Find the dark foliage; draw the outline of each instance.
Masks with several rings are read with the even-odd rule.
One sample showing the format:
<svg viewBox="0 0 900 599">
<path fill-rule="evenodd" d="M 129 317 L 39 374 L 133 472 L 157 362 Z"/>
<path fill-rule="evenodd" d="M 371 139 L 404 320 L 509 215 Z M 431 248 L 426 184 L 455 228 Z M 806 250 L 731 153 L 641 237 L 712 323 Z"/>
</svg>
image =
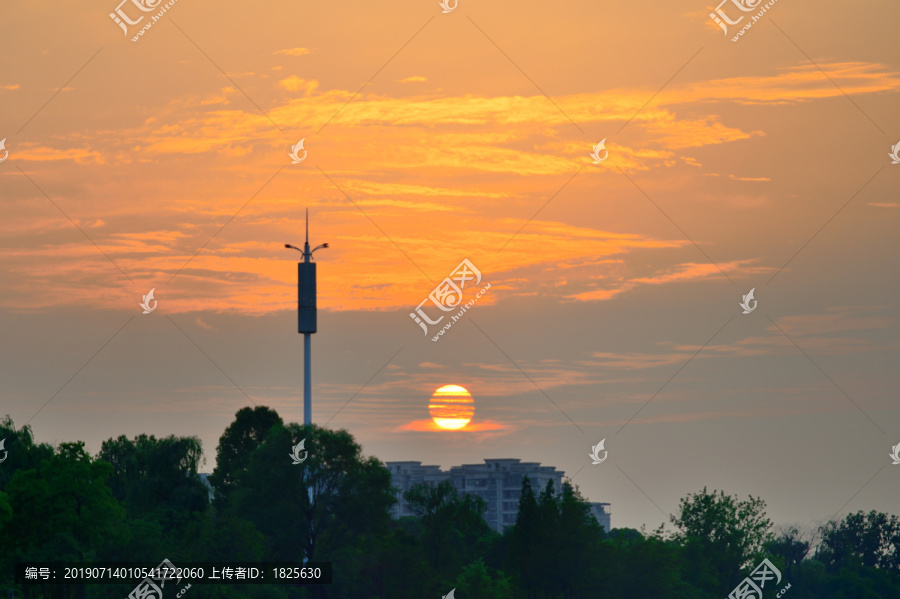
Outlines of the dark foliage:
<svg viewBox="0 0 900 599">
<path fill-rule="evenodd" d="M 197 473 L 203 459 L 199 439 L 188 437 L 123 436 L 105 441 L 96 458 L 86 453 L 83 442 L 35 445 L 30 428 L 16 429 L 10 417 L 0 420 L 0 433 L 10 454 L 0 469 L 0 595 L 13 588 L 15 598 L 91 599 L 127 597 L 136 584 L 15 587 L 12 575 L 16 561 L 139 561 L 154 566 L 166 558 L 177 565 L 201 561 L 331 561 L 335 583 L 325 586 L 277 585 L 192 585 L 184 599 L 415 599 L 443 597 L 454 587 L 456 599 L 696 599 L 725 596 L 765 558 L 780 570 L 781 580 L 765 587 L 765 599 L 787 589 L 787 599 L 898 599 L 900 593 L 900 519 L 893 514 L 859 512 L 826 524 L 810 535 L 788 527 L 775 534 L 761 498 L 741 499 L 719 491 L 690 493 L 670 518 L 677 530 L 667 535 L 662 528 L 651 534 L 631 529 L 603 530 L 591 514 L 590 505 L 572 483 L 535 489 L 523 479 L 517 521 L 501 534 L 491 529 L 482 518 L 487 506 L 481 498 L 460 492 L 448 483 L 414 486 L 404 496 L 414 515 L 393 521 L 388 514 L 395 501 L 389 472 L 377 458 L 367 457 L 348 431 L 284 423 L 273 409 L 261 407 L 242 409 L 220 439 L 216 468 L 210 477 L 215 499 Z M 294 464 L 287 456 L 302 439 L 309 454 L 301 464 Z"/>
</svg>

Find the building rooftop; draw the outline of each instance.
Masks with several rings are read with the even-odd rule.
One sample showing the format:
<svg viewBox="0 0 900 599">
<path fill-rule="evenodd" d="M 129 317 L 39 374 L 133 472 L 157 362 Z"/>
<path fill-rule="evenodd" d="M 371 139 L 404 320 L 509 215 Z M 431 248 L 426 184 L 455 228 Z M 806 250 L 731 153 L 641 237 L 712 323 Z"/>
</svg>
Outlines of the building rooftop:
<svg viewBox="0 0 900 599">
<path fill-rule="evenodd" d="M 455 465 L 446 470 L 434 465 L 424 465 L 419 461 L 387 461 L 386 465 L 392 476 L 392 484 L 397 490 L 397 504 L 391 509 L 394 518 L 412 515 L 403 495 L 412 485 L 425 482 L 434 483 L 448 480 L 457 491 L 481 497 L 486 503 L 485 519 L 492 528 L 499 531 L 515 522 L 518 511 L 518 503 L 524 476 L 528 476 L 532 481 L 533 488 L 541 489 L 550 481 L 560 491 L 564 472 L 553 466 L 543 466 L 538 462 L 523 462 L 518 458 L 487 458 L 483 463 Z M 606 529 L 610 529 L 610 515 L 609 504 L 593 503 L 591 512 Z"/>
</svg>

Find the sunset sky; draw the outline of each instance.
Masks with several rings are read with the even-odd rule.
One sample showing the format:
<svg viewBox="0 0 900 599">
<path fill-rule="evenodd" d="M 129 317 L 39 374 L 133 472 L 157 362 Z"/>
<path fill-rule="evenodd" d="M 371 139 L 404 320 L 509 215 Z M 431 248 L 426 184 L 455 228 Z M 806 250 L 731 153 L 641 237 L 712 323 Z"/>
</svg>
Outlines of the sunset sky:
<svg viewBox="0 0 900 599">
<path fill-rule="evenodd" d="M 677 508 L 678 499 L 705 486 L 764 498 L 775 522 L 807 524 L 851 511 L 896 509 L 900 472 L 887 455 L 899 441 L 900 167 L 888 155 L 900 139 L 900 4 L 886 0 L 838 3 L 780 0 L 735 43 L 708 16 L 717 6 L 701 2 L 460 2 L 446 14 L 436 1 L 267 3 L 178 1 L 134 43 L 110 17 L 118 2 L 41 1 L 0 6 L 0 135 L 9 157 L 0 164 L 0 414 L 31 425 L 39 442 L 85 441 L 93 454 L 106 438 L 143 433 L 199 436 L 212 472 L 218 438 L 242 406 L 270 405 L 287 421 L 302 421 L 302 336 L 296 333 L 296 254 L 283 244 L 303 245 L 304 211 L 310 212 L 310 243 L 330 245 L 317 253 L 319 331 L 313 338 L 313 420 L 352 432 L 371 456 L 449 466 L 492 458 L 519 458 L 563 469 L 590 500 L 611 502 L 613 526 L 655 527 Z M 435 343 L 409 315 L 465 258 L 491 288 Z M 428 428 L 430 397 L 443 385 L 462 385 L 475 400 L 472 423 L 457 431 Z M 591 466 L 590 449 L 605 437 L 609 460 Z M 153 287 L 159 308 L 145 315 L 138 304 Z M 752 287 L 759 307 L 748 315 L 738 305 Z M 308 157 L 293 165 L 288 152 L 302 139 Z M 609 158 L 597 165 L 589 154 L 603 138 Z M 141 13 L 130 1 L 121 8 L 136 19 Z"/>
</svg>

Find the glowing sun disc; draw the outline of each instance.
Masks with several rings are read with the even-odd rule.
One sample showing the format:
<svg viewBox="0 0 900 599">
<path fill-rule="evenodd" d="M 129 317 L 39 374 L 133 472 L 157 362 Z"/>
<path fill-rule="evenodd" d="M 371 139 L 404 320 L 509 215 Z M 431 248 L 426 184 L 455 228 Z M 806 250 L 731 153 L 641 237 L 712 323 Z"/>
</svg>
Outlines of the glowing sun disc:
<svg viewBox="0 0 900 599">
<path fill-rule="evenodd" d="M 438 427 L 448 430 L 457 430 L 466 426 L 471 420 L 474 415 L 474 401 L 468 390 L 458 385 L 446 385 L 434 391 L 429 404 L 429 412 L 433 420 Z"/>
</svg>

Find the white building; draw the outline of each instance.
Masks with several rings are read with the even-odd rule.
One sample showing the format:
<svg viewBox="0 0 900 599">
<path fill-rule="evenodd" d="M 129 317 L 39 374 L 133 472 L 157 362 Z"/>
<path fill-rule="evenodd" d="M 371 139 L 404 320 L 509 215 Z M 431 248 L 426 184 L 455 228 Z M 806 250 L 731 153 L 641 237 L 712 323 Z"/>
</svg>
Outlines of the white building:
<svg viewBox="0 0 900 599">
<path fill-rule="evenodd" d="M 556 492 L 560 493 L 564 473 L 551 466 L 542 466 L 536 462 L 522 462 L 518 459 L 486 459 L 484 464 L 469 464 L 451 467 L 450 471 L 442 471 L 439 466 L 425 465 L 416 461 L 402 461 L 385 463 L 392 476 L 392 485 L 398 489 L 398 502 L 392 509 L 392 516 L 396 518 L 413 515 L 402 494 L 414 484 L 425 483 L 436 485 L 448 479 L 457 491 L 478 496 L 485 500 L 487 507 L 484 517 L 488 524 L 498 532 L 515 523 L 523 479 L 526 474 L 537 497 L 550 480 Z M 592 512 L 606 531 L 610 529 L 609 503 L 592 504 Z"/>
<path fill-rule="evenodd" d="M 607 533 L 611 530 L 611 520 L 610 503 L 601 503 L 591 502 L 591 512 L 599 523 Z"/>
<path fill-rule="evenodd" d="M 396 518 L 415 515 L 410 511 L 408 504 L 402 494 L 409 489 L 412 485 L 420 483 L 429 483 L 434 486 L 445 480 L 449 480 L 449 473 L 441 471 L 439 466 L 431 465 L 423 466 L 421 462 L 415 461 L 400 461 L 396 462 L 387 462 L 386 465 L 391 474 L 392 486 L 399 489 L 397 496 L 398 501 L 391 509 L 391 517 Z"/>
</svg>

